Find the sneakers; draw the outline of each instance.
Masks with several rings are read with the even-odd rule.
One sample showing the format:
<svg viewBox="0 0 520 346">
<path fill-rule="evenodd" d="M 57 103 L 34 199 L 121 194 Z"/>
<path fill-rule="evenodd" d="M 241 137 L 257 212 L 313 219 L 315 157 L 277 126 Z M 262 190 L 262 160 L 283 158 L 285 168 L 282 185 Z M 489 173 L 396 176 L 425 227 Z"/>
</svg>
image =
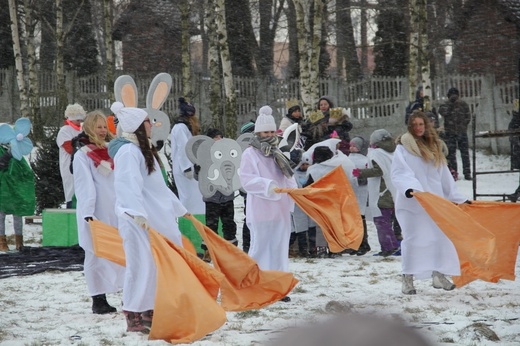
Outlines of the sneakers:
<svg viewBox="0 0 520 346">
<path fill-rule="evenodd" d="M 449 291 L 453 290 L 456 286 L 447 279 L 444 274 L 441 273 L 437 271 L 433 271 L 432 274 L 432 284 L 434 288 L 439 289 L 443 289 Z"/>
<path fill-rule="evenodd" d="M 292 299 L 288 296 L 286 296 L 282 298 L 281 297 L 280 301 L 285 302 L 290 302 L 291 300 Z"/>
<path fill-rule="evenodd" d="M 141 315 L 143 325 L 148 328 L 151 329 L 153 317 L 154 310 L 149 310 L 142 312 Z"/>
<path fill-rule="evenodd" d="M 416 294 L 416 290 L 413 284 L 413 275 L 409 274 L 403 274 L 402 277 L 402 293 L 408 295 L 414 295 Z"/>
<path fill-rule="evenodd" d="M 127 311 L 123 310 L 127 323 L 127 332 L 140 332 L 144 334 L 149 334 L 150 330 L 150 328 L 146 327 L 143 322 L 142 315 L 143 314 L 139 312 L 135 312 Z"/>
<path fill-rule="evenodd" d="M 94 314 L 104 314 L 116 312 L 117 310 L 116 308 L 108 304 L 105 294 L 99 294 L 101 295 L 92 296 L 93 302 L 92 306 L 92 310 Z"/>
</svg>

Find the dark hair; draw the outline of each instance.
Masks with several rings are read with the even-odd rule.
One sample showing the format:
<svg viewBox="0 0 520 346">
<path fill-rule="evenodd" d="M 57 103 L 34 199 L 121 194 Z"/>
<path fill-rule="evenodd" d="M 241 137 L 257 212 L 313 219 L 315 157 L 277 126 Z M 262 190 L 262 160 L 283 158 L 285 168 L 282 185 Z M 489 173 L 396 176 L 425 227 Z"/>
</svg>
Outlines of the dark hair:
<svg viewBox="0 0 520 346">
<path fill-rule="evenodd" d="M 218 129 L 214 128 L 209 128 L 206 132 L 206 136 L 213 138 L 217 136 L 223 136 L 222 132 Z"/>
<path fill-rule="evenodd" d="M 330 148 L 326 146 L 319 146 L 314 149 L 313 156 L 313 162 L 316 163 L 320 163 L 325 161 L 333 157 L 334 155 Z"/>
<path fill-rule="evenodd" d="M 196 111 L 195 107 L 190 103 L 186 101 L 183 97 L 178 98 L 180 115 L 183 116 L 189 117 L 194 115 Z"/>
<path fill-rule="evenodd" d="M 447 95 L 448 99 L 451 95 L 458 95 L 456 96 L 460 95 L 458 89 L 454 87 L 453 87 L 449 89 Z"/>
<path fill-rule="evenodd" d="M 161 166 L 161 162 L 156 149 L 153 145 L 150 148 L 149 140 L 146 134 L 145 126 L 143 121 L 139 126 L 134 133 L 135 133 L 142 153 L 145 159 L 146 167 L 147 165 L 148 175 L 149 175 L 155 170 L 154 161 L 154 157 Z"/>
</svg>

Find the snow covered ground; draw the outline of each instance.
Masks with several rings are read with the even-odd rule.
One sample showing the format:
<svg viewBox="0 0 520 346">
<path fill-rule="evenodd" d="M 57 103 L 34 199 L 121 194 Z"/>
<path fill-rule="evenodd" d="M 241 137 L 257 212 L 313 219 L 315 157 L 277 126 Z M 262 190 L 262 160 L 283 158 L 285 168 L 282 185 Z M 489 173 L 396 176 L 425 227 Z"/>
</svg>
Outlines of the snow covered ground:
<svg viewBox="0 0 520 346">
<path fill-rule="evenodd" d="M 438 345 L 520 345 L 520 283 L 516 281 L 502 281 L 496 284 L 477 281 L 450 292 L 433 289 L 429 280 L 416 282 L 417 296 L 401 295 L 400 257 L 385 258 L 373 256 L 379 249 L 374 225 L 369 223 L 371 252 L 364 256 L 344 256 L 333 259 L 290 259 L 290 269 L 300 281 L 291 294 L 292 302 L 279 302 L 260 310 L 227 314 L 228 322 L 218 330 L 193 344 L 198 345 L 266 345 L 281 334 L 292 330 L 303 323 L 331 318 L 338 309 L 345 309 L 364 314 L 376 314 L 402 321 Z M 48 272 L 30 276 L 0 279 L 0 346 L 17 345 L 168 345 L 163 341 L 148 341 L 146 336 L 126 332 L 126 324 L 122 313 L 95 316 L 91 311 L 91 301 L 81 272 Z M 478 193 L 512 193 L 518 185 L 518 174 L 480 175 L 477 184 Z M 477 166 L 479 170 L 509 170 L 509 156 L 490 156 L 477 152 Z M 41 224 L 23 226 L 28 245 L 37 246 L 41 243 Z M 456 185 L 472 200 L 472 181 L 459 180 Z M 121 294 L 108 295 L 109 301 L 121 311 Z M 237 222 L 241 222 L 241 201 L 237 200 Z M 8 216 L 7 235 L 12 234 L 12 221 Z M 498 337 L 498 341 L 487 340 L 494 334 Z"/>
</svg>

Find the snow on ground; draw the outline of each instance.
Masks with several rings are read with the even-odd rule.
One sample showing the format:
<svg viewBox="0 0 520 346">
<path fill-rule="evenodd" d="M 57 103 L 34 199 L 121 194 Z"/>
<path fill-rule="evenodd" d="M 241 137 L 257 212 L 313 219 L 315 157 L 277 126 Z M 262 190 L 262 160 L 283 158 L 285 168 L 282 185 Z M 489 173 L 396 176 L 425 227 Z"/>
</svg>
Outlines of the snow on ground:
<svg viewBox="0 0 520 346">
<path fill-rule="evenodd" d="M 416 281 L 417 296 L 401 295 L 400 257 L 383 258 L 372 255 L 380 250 L 374 225 L 369 222 L 369 232 L 372 251 L 364 256 L 344 256 L 333 259 L 290 259 L 290 269 L 300 281 L 291 294 L 292 301 L 288 303 L 278 302 L 264 309 L 237 313 L 227 313 L 228 322 L 218 330 L 198 341 L 193 345 L 265 345 L 282 333 L 290 331 L 304 323 L 334 317 L 334 312 L 327 304 L 341 307 L 364 314 L 376 314 L 403 321 L 438 345 L 520 345 L 520 285 L 518 281 L 501 281 L 495 284 L 478 281 L 450 292 L 434 289 L 429 281 Z M 148 341 L 146 336 L 126 332 L 126 323 L 121 312 L 121 294 L 108 295 L 108 301 L 118 308 L 119 313 L 94 316 L 82 272 L 48 272 L 30 276 L 0 279 L 0 346 L 25 345 L 168 345 L 163 341 Z M 512 193 L 518 185 L 518 174 L 480 175 L 477 182 L 478 193 Z M 479 170 L 509 170 L 509 156 L 490 156 L 477 152 L 477 166 Z M 28 245 L 39 246 L 41 239 L 41 224 L 25 225 L 24 232 Z M 457 182 L 459 190 L 472 199 L 472 182 L 461 180 Z M 237 200 L 237 223 L 242 221 L 241 201 Z M 500 341 L 488 341 L 483 334 L 491 335 L 490 330 L 495 333 Z M 12 220 L 8 217 L 7 234 L 12 234 Z"/>
</svg>

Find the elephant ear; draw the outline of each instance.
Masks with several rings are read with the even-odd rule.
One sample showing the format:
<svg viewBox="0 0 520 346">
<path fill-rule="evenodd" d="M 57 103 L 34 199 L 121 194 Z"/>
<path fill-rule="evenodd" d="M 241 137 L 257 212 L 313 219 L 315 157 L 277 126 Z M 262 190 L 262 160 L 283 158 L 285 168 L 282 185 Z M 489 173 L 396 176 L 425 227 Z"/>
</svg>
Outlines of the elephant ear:
<svg viewBox="0 0 520 346">
<path fill-rule="evenodd" d="M 203 162 L 204 162 L 204 158 L 198 157 L 199 153 L 198 153 L 200 146 L 205 143 L 209 144 L 209 148 L 213 144 L 214 140 L 207 136 L 203 135 L 198 135 L 190 138 L 187 143 L 185 148 L 188 159 L 194 164 L 202 166 Z M 206 160 L 208 159 L 210 154 L 208 149 Z"/>
<path fill-rule="evenodd" d="M 238 137 L 236 141 L 240 146 L 242 150 L 242 153 L 248 147 L 254 135 L 253 133 L 244 133 Z"/>
<path fill-rule="evenodd" d="M 127 107 L 137 107 L 138 103 L 138 91 L 135 82 L 131 76 L 127 75 L 122 75 L 115 80 L 114 87 L 114 92 L 116 101 L 123 103 Z"/>
</svg>

